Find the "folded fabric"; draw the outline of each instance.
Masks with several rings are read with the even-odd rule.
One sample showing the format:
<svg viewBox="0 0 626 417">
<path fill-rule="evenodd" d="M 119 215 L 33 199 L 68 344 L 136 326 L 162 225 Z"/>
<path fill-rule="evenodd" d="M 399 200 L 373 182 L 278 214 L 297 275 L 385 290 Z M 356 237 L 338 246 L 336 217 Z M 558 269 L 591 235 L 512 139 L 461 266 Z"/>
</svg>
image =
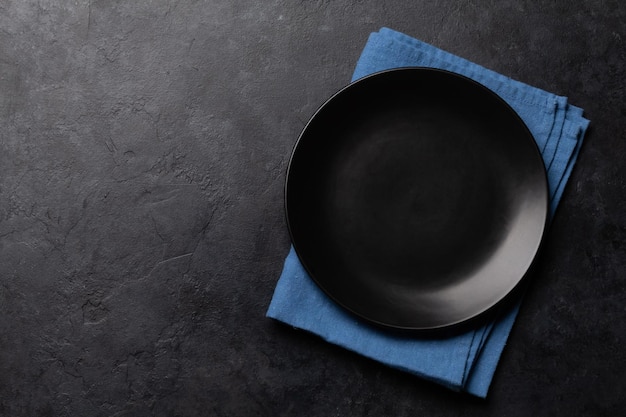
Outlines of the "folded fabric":
<svg viewBox="0 0 626 417">
<path fill-rule="evenodd" d="M 494 373 L 519 309 L 520 302 L 500 312 L 495 319 L 472 330 L 446 338 L 435 338 L 401 335 L 367 325 L 344 310 L 327 297 L 307 275 L 293 248 L 290 249 L 266 316 L 320 336 L 330 342 L 395 368 L 403 370 L 459 391 L 464 391 L 480 397 L 486 397 Z M 550 202 L 550 217 L 553 216 L 578 155 L 589 120 L 583 118 L 581 109 L 568 104 L 567 99 L 514 80 L 413 38 L 384 27 L 378 32 L 371 34 L 354 71 L 352 81 L 373 73 L 393 68 L 418 66 L 443 69 L 465 75 L 491 89 L 506 101 L 523 119 L 535 139 L 542 154 L 548 178 Z"/>
</svg>

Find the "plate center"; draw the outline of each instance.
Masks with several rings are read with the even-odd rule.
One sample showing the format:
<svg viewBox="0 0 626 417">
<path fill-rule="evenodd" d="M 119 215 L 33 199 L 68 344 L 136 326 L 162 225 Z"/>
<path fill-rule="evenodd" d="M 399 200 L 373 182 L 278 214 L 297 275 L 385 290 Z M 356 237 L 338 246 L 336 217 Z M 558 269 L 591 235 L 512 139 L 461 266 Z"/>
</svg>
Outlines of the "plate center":
<svg viewBox="0 0 626 417">
<path fill-rule="evenodd" d="M 491 161 L 481 151 L 486 137 L 481 126 L 462 117 L 452 117 L 434 106 L 427 108 L 410 108 L 405 107 L 380 111 L 350 129 L 352 137 L 345 152 L 339 152 L 332 167 L 334 184 L 326 189 L 335 194 L 328 199 L 336 203 L 329 208 L 336 220 L 332 228 L 334 235 L 330 240 L 339 243 L 336 250 L 341 251 L 362 280 L 376 282 L 384 281 L 419 290 L 431 290 L 447 286 L 470 275 L 469 273 L 491 255 L 506 232 L 502 222 L 510 217 L 501 178 L 495 178 Z"/>
</svg>

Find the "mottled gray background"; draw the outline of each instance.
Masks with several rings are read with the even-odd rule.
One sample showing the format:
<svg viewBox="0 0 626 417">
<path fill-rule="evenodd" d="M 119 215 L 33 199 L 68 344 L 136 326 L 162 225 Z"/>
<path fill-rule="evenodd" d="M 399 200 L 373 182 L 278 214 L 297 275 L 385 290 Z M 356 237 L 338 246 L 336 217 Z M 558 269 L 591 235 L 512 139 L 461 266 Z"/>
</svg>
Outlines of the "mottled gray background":
<svg viewBox="0 0 626 417">
<path fill-rule="evenodd" d="M 620 0 L 450 1 L 243 1 L 1 0 L 0 5 L 0 416 L 528 416 L 619 415 L 626 405 L 626 302 L 624 272 L 626 265 L 625 71 L 626 7 Z M 501 361 L 487 402 L 462 396 L 325 343 L 316 338 L 263 317 L 289 245 L 282 204 L 282 187 L 288 155 L 303 124 L 329 95 L 347 83 L 369 33 L 383 26 L 400 30 L 517 79 L 570 98 L 571 103 L 584 107 L 593 124 L 552 226 L 529 293 Z"/>
</svg>

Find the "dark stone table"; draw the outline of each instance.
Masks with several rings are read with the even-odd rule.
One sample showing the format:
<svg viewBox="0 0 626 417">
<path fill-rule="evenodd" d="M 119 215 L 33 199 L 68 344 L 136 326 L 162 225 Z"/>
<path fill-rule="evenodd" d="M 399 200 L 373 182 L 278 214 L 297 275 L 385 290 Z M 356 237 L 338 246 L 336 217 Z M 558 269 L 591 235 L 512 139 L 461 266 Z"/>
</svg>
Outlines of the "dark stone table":
<svg viewBox="0 0 626 417">
<path fill-rule="evenodd" d="M 521 1 L 210 1 L 5 0 L 0 5 L 0 416 L 533 416 L 619 416 L 626 405 L 626 171 L 625 86 L 626 72 L 626 5 L 619 0 Z M 531 286 L 485 401 L 462 395 L 376 363 L 264 317 L 289 246 L 283 208 L 283 184 L 288 156 L 304 123 L 330 94 L 347 83 L 369 33 L 384 26 L 399 30 L 519 80 L 570 98 L 570 102 L 583 108 L 593 123 L 542 250 Z"/>
</svg>

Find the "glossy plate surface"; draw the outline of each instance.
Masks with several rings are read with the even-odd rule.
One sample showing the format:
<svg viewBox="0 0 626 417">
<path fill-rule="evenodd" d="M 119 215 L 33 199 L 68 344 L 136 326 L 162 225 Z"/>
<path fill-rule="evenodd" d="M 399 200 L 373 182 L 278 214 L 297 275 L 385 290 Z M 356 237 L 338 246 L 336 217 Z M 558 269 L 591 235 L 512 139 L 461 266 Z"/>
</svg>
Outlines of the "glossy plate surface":
<svg viewBox="0 0 626 417">
<path fill-rule="evenodd" d="M 287 222 L 294 247 L 306 270 L 323 291 L 344 308 L 373 323 L 398 329 L 427 330 L 446 328 L 476 317 L 504 299 L 523 279 L 538 251 L 546 227 L 548 196 L 544 165 L 534 140 L 523 122 L 507 104 L 488 89 L 464 77 L 444 71 L 422 68 L 405 68 L 378 73 L 351 84 L 329 99 L 315 114 L 304 129 L 295 146 L 288 169 L 285 192 Z"/>
</svg>

